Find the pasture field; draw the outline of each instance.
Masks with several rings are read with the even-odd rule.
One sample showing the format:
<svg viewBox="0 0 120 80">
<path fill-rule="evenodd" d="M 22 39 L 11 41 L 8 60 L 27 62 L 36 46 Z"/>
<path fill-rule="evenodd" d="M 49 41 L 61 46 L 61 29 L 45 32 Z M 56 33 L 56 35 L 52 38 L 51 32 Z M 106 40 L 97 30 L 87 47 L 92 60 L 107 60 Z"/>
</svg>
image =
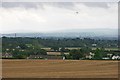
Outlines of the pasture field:
<svg viewBox="0 0 120 80">
<path fill-rule="evenodd" d="M 118 61 L 96 60 L 2 60 L 2 74 L 3 78 L 117 78 L 118 76 Z"/>
</svg>

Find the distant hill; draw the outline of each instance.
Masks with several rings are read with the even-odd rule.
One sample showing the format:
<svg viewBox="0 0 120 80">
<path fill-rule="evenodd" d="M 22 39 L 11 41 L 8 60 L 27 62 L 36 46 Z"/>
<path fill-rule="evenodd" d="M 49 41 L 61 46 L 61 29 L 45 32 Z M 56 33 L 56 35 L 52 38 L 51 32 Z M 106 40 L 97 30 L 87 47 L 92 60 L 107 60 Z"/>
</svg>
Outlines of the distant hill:
<svg viewBox="0 0 120 80">
<path fill-rule="evenodd" d="M 75 29 L 72 30 L 70 29 L 66 30 L 64 30 L 51 32 L 41 33 L 37 32 L 39 33 L 16 33 L 16 37 L 37 37 L 46 38 L 50 37 L 65 38 L 73 38 L 77 37 L 84 38 L 85 37 L 99 39 L 117 39 L 118 37 L 118 30 L 116 29 L 77 29 L 79 30 Z M 15 37 L 15 33 L 10 33 L 12 34 L 2 34 L 2 36 L 11 37 Z"/>
</svg>

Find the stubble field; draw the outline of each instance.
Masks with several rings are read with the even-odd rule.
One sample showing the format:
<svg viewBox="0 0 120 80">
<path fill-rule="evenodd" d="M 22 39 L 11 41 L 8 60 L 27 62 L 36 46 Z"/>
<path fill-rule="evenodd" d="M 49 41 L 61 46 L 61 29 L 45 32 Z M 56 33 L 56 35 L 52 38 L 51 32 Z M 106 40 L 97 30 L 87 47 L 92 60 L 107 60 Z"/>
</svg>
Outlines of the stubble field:
<svg viewBox="0 0 120 80">
<path fill-rule="evenodd" d="M 118 76 L 118 62 L 116 61 L 108 61 L 86 60 L 2 60 L 2 74 L 3 78 L 117 78 Z"/>
</svg>

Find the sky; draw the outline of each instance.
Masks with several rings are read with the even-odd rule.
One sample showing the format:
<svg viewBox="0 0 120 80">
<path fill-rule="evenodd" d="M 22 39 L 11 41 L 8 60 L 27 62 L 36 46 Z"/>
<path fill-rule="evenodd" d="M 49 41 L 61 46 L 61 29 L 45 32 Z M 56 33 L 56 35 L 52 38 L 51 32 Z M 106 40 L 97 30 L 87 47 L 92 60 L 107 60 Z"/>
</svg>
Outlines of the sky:
<svg viewBox="0 0 120 80">
<path fill-rule="evenodd" d="M 75 30 L 82 29 L 117 29 L 118 27 L 118 3 L 116 2 L 3 2 L 2 5 L 2 7 L 0 7 L 0 28 L 0 33 L 15 33 L 34 32 L 50 32 L 62 30 L 77 29 Z"/>
</svg>

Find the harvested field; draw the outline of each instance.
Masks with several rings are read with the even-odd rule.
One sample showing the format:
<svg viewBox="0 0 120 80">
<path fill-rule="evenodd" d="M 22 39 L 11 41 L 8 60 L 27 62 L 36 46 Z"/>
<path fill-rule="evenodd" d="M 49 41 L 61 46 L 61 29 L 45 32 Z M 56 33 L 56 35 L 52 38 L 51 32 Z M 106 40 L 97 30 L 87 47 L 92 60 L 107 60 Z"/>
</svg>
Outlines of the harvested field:
<svg viewBox="0 0 120 80">
<path fill-rule="evenodd" d="M 78 60 L 80 61 L 76 60 L 3 60 L 3 67 L 2 71 L 3 78 L 117 78 L 118 76 L 118 62 L 116 61 L 105 61 L 89 60 Z"/>
</svg>

